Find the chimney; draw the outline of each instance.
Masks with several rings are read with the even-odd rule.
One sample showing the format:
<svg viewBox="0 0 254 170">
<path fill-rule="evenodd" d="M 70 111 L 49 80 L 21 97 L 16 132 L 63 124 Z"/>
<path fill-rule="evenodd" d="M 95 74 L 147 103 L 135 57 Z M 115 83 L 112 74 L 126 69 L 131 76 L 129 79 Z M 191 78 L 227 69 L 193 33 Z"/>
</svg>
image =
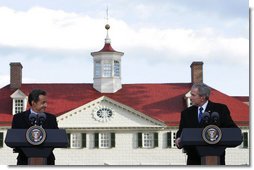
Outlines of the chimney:
<svg viewBox="0 0 254 170">
<path fill-rule="evenodd" d="M 196 83 L 203 83 L 203 62 L 194 62 L 190 65 L 191 69 L 191 81 L 193 84 Z"/>
<path fill-rule="evenodd" d="M 22 71 L 23 65 L 22 67 L 21 63 L 17 62 L 12 62 L 14 63 L 10 63 L 10 88 L 13 89 L 19 89 L 21 87 L 22 83 Z"/>
</svg>

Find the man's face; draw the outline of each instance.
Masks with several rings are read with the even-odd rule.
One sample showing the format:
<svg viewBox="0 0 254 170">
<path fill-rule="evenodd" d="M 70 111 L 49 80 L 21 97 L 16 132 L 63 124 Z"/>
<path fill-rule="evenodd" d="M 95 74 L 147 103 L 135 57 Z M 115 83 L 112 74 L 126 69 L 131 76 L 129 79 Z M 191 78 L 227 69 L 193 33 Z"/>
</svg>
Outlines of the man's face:
<svg viewBox="0 0 254 170">
<path fill-rule="evenodd" d="M 43 95 L 39 95 L 39 100 L 36 102 L 32 101 L 32 108 L 35 112 L 40 113 L 45 112 L 45 111 L 47 107 L 47 97 Z"/>
<path fill-rule="evenodd" d="M 193 105 L 200 106 L 202 106 L 205 102 L 206 101 L 204 96 L 200 96 L 199 93 L 198 88 L 192 88 L 191 91 L 191 95 L 190 99 Z"/>
</svg>

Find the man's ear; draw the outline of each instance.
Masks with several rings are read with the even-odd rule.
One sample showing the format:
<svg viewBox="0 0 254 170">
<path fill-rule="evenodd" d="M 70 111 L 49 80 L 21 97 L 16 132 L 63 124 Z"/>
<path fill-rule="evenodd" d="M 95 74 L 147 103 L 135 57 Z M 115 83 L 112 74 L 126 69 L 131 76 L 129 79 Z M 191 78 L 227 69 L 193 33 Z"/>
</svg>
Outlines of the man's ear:
<svg viewBox="0 0 254 170">
<path fill-rule="evenodd" d="M 33 100 L 31 103 L 31 107 L 32 106 L 35 104 L 36 104 Z"/>
</svg>

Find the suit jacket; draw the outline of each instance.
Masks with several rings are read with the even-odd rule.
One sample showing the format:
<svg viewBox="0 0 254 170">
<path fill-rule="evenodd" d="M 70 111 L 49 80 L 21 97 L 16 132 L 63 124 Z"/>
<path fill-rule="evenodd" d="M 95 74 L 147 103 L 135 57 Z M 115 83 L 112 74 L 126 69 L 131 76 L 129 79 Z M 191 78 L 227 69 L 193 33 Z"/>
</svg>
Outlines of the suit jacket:
<svg viewBox="0 0 254 170">
<path fill-rule="evenodd" d="M 14 115 L 12 123 L 12 128 L 15 129 L 27 129 L 32 126 L 31 125 L 29 121 L 30 110 L 27 110 L 27 111 L 19 113 Z M 49 113 L 45 113 L 46 115 L 46 120 L 43 124 L 42 127 L 45 129 L 58 129 L 57 121 L 55 116 Z M 20 148 L 16 148 L 15 147 L 14 152 L 18 152 L 19 154 L 17 158 L 17 164 L 20 165 L 27 165 L 28 163 L 28 159 L 25 155 Z M 52 165 L 54 165 L 55 158 L 53 153 L 52 151 L 50 155 L 47 159 L 47 164 Z"/>
<path fill-rule="evenodd" d="M 230 112 L 227 106 L 223 104 L 211 102 L 212 101 L 208 101 L 208 104 L 205 111 L 210 113 L 214 112 L 218 112 L 219 114 L 219 127 L 222 128 L 237 128 L 237 126 L 233 121 L 230 115 Z M 176 138 L 180 137 L 183 128 L 202 128 L 202 126 L 198 121 L 198 107 L 196 106 L 192 106 L 188 108 L 181 112 L 181 118 L 179 126 L 179 130 L 177 131 Z M 188 156 L 187 164 L 201 164 L 201 160 L 199 156 L 195 147 L 186 147 L 184 148 Z M 224 153 L 221 157 L 221 164 L 225 164 L 225 151 Z"/>
</svg>

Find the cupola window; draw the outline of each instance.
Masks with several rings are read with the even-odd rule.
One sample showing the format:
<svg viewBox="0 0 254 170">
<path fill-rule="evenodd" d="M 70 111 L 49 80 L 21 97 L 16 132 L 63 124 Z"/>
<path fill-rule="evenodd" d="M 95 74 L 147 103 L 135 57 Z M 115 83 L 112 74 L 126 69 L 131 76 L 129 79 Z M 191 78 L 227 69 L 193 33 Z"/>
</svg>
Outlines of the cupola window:
<svg viewBox="0 0 254 170">
<path fill-rule="evenodd" d="M 98 61 L 96 61 L 95 64 L 95 78 L 101 77 L 101 63 Z"/>
<path fill-rule="evenodd" d="M 120 77 L 120 62 L 115 60 L 114 63 L 114 76 L 119 77 Z"/>
<path fill-rule="evenodd" d="M 103 77 L 111 77 L 112 75 L 112 65 L 110 61 L 104 61 L 103 66 Z"/>
</svg>

